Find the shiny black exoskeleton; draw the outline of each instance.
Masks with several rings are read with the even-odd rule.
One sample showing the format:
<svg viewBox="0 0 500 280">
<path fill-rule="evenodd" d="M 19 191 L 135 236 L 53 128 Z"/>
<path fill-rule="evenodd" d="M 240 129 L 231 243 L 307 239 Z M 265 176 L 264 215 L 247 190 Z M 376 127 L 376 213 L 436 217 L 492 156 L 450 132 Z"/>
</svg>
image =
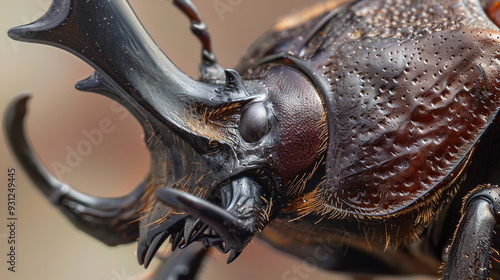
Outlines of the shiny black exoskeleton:
<svg viewBox="0 0 500 280">
<path fill-rule="evenodd" d="M 13 102 L 6 115 L 6 131 L 13 151 L 39 188 L 80 229 L 109 245 L 138 241 L 138 261 L 147 267 L 160 246 L 168 239 L 174 248 L 180 247 L 157 273 L 157 280 L 172 277 L 177 265 L 187 265 L 184 277 L 193 278 L 207 248 L 213 247 L 230 254 L 227 262 L 233 261 L 256 235 L 277 248 L 303 258 L 311 257 L 318 246 L 331 248 L 332 254 L 318 265 L 333 270 L 374 274 L 439 274 L 439 267 L 444 261 L 443 279 L 500 279 L 498 263 L 494 261 L 499 249 L 495 229 L 500 218 L 498 165 L 499 138 L 497 113 L 500 107 L 500 55 L 499 4 L 495 1 L 460 0 L 432 1 L 341 0 L 320 2 L 304 12 L 283 19 L 248 50 L 235 70 L 221 69 L 211 49 L 209 34 L 190 0 L 173 0 L 175 4 L 190 18 L 192 30 L 202 43 L 202 62 L 199 81 L 192 79 L 177 68 L 150 38 L 125 0 L 54 0 L 48 12 L 34 23 L 10 29 L 9 35 L 15 39 L 52 45 L 73 53 L 91 65 L 97 71 L 76 85 L 78 89 L 102 94 L 116 100 L 129 110 L 142 124 L 151 157 L 150 173 L 132 193 L 122 198 L 106 199 L 85 195 L 56 180 L 38 164 L 26 141 L 22 125 L 28 97 L 22 96 Z"/>
</svg>

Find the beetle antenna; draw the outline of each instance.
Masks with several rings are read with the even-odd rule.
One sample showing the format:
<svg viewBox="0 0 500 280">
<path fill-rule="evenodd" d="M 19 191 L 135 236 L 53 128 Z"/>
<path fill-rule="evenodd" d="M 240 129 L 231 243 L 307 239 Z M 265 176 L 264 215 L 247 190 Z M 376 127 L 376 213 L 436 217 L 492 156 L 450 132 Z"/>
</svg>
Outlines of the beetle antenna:
<svg viewBox="0 0 500 280">
<path fill-rule="evenodd" d="M 190 20 L 190 27 L 192 32 L 199 40 L 202 46 L 202 62 L 200 65 L 200 80 L 204 82 L 215 84 L 223 84 L 225 81 L 225 75 L 224 70 L 218 63 L 212 50 L 210 37 L 205 23 L 201 19 L 194 4 L 189 0 L 173 0 L 174 5 L 178 7 Z"/>
</svg>

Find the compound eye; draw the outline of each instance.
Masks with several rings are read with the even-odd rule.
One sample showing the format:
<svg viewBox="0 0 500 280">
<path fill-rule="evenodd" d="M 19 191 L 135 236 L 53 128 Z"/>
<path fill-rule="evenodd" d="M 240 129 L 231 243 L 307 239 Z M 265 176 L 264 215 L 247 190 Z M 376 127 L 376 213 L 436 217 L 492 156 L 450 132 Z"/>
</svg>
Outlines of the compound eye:
<svg viewBox="0 0 500 280">
<path fill-rule="evenodd" d="M 248 104 L 245 109 L 244 107 L 240 120 L 239 129 L 240 134 L 245 142 L 253 143 L 259 141 L 262 137 L 268 133 L 270 129 L 269 120 L 267 114 L 267 110 L 262 102 Z"/>
</svg>

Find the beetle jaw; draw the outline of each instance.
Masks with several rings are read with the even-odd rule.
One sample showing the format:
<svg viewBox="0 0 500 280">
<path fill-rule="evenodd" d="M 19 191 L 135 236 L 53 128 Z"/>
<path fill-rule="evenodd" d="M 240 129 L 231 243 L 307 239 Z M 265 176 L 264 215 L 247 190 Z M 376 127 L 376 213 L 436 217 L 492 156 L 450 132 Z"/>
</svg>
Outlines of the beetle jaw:
<svg viewBox="0 0 500 280">
<path fill-rule="evenodd" d="M 270 196 L 259 183 L 249 177 L 243 176 L 227 182 L 218 187 L 208 198 L 201 198 L 186 192 L 167 187 L 158 190 L 155 195 L 161 203 L 156 203 L 151 210 L 147 221 L 156 220 L 157 225 L 150 229 L 149 225 L 141 229 L 137 255 L 140 263 L 147 267 L 163 242 L 170 236 L 170 241 L 173 251 L 178 247 L 182 249 L 196 241 L 202 242 L 205 247 L 214 247 L 225 254 L 231 251 L 228 262 L 232 262 L 242 251 L 251 240 L 255 234 L 261 231 L 269 221 L 272 205 Z"/>
<path fill-rule="evenodd" d="M 190 140 L 186 141 L 187 145 L 181 145 L 172 141 L 163 143 L 166 153 L 181 151 L 185 158 L 179 166 L 198 162 L 195 172 L 204 172 L 203 179 L 197 179 L 198 174 L 186 182 L 181 180 L 177 183 L 168 182 L 156 192 L 154 211 L 150 211 L 149 217 L 144 220 L 138 251 L 139 262 L 147 265 L 159 247 L 169 236 L 173 248 L 186 246 L 195 241 L 201 241 L 206 246 L 213 246 L 224 252 L 232 250 L 228 263 L 238 256 L 256 233 L 260 232 L 279 210 L 272 202 L 275 193 L 280 191 L 277 186 L 284 184 L 285 188 L 292 183 L 293 179 L 311 171 L 311 167 L 318 163 L 318 154 L 322 153 L 327 142 L 325 114 L 321 100 L 316 90 L 299 72 L 282 66 L 273 66 L 265 76 L 243 82 L 235 72 L 225 72 L 231 74 L 222 90 L 226 96 L 238 96 L 238 86 L 254 94 L 216 107 L 211 107 L 198 103 L 193 106 L 187 124 Z M 195 140 L 207 143 L 203 154 L 194 146 Z M 171 131 L 165 130 L 165 137 L 177 137 Z M 302 142 L 308 142 L 312 145 L 303 146 Z M 289 75 L 288 80 L 282 79 L 285 74 Z M 283 80 L 275 86 L 274 80 Z M 285 92 L 280 88 L 293 89 Z M 286 156 L 292 149 L 292 156 Z M 175 173 L 172 169 L 167 174 Z M 261 174 L 264 169 L 267 175 Z M 166 168 L 170 166 L 167 161 Z"/>
</svg>

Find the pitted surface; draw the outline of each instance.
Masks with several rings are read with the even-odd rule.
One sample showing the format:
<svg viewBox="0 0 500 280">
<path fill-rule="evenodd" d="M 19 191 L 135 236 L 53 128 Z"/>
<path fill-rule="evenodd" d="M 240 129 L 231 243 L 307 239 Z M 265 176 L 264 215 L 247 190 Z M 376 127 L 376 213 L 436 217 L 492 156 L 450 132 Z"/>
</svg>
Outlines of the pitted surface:
<svg viewBox="0 0 500 280">
<path fill-rule="evenodd" d="M 481 25 L 480 14 L 475 14 L 475 18 L 467 18 L 467 13 L 475 12 L 458 2 L 430 3 L 408 1 L 361 1 L 340 19 L 345 27 L 342 31 L 326 25 L 323 29 L 331 29 L 334 34 L 314 49 L 324 51 L 308 55 L 322 61 L 320 70 L 331 86 L 329 99 L 330 129 L 329 153 L 327 161 L 327 183 L 323 185 L 322 200 L 329 205 L 342 204 L 344 209 L 360 213 L 381 215 L 396 212 L 444 185 L 443 180 L 457 175 L 455 170 L 469 152 L 498 109 L 500 97 L 496 87 L 499 64 L 500 36 L 498 32 L 472 26 Z M 334 20 L 329 25 L 338 26 Z"/>
<path fill-rule="evenodd" d="M 341 205 L 344 211 L 373 215 L 381 215 L 393 213 L 440 189 L 459 174 L 456 169 L 463 162 L 498 109 L 500 102 L 498 87 L 500 36 L 498 29 L 486 16 L 477 2 L 466 0 L 431 1 L 397 0 L 352 1 L 336 14 L 326 12 L 318 18 L 286 30 L 266 35 L 260 42 L 275 42 L 264 44 L 268 49 L 254 48 L 248 53 L 273 55 L 286 47 L 289 54 L 312 61 L 312 72 L 322 76 L 329 89 L 323 96 L 329 120 L 329 147 L 326 165 L 327 178 L 316 198 L 327 208 Z M 287 33 L 296 37 L 302 27 L 301 43 L 290 43 Z"/>
<path fill-rule="evenodd" d="M 324 75 L 330 81 L 332 106 L 330 113 L 333 117 L 328 164 L 328 189 L 345 203 L 355 208 L 378 213 L 397 209 L 424 195 L 435 187 L 454 170 L 477 140 L 499 105 L 499 97 L 492 85 L 498 63 L 493 54 L 486 55 L 484 50 L 491 48 L 489 39 L 498 40 L 499 34 L 479 34 L 469 28 L 460 30 L 437 32 L 415 41 L 410 40 L 400 45 L 395 39 L 368 39 L 338 46 L 334 55 L 330 57 Z"/>
</svg>

